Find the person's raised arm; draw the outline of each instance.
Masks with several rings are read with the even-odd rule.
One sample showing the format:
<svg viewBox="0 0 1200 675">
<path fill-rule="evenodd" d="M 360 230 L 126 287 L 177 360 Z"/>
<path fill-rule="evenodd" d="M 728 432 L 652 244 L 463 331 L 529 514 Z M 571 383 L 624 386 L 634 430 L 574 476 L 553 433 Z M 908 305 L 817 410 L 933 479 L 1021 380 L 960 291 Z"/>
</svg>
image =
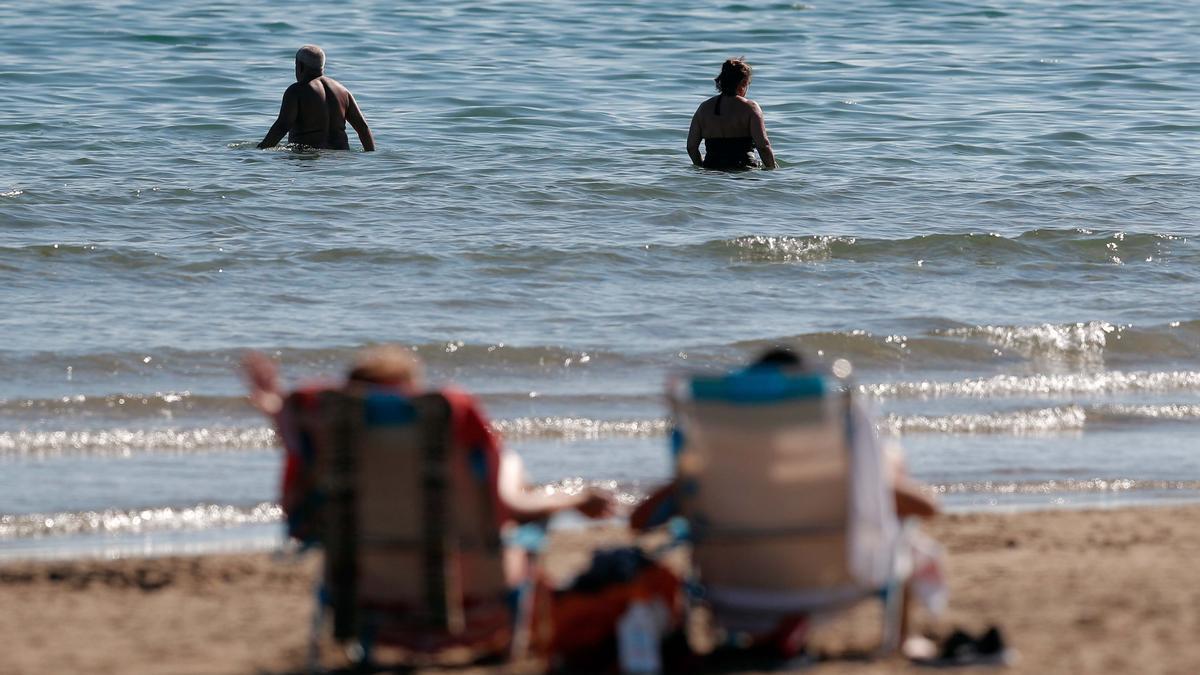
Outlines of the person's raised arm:
<svg viewBox="0 0 1200 675">
<path fill-rule="evenodd" d="M 263 414 L 273 418 L 281 411 L 283 400 L 278 381 L 278 369 L 272 360 L 260 352 L 248 351 L 242 357 L 242 367 L 248 388 L 250 403 Z"/>
<path fill-rule="evenodd" d="M 298 108 L 294 85 L 285 91 L 278 116 L 276 120 L 269 130 L 267 134 L 257 147 L 261 149 L 274 147 L 288 133 L 295 122 L 298 114 Z"/>
<path fill-rule="evenodd" d="M 687 152 L 692 161 L 695 166 L 702 166 L 702 157 L 700 151 L 701 136 L 700 113 L 699 107 L 691 120 L 687 141 Z"/>
<path fill-rule="evenodd" d="M 375 144 L 373 136 L 352 94 L 348 94 L 349 101 L 346 114 L 346 120 L 355 130 L 365 151 L 369 152 L 375 150 Z"/>
<path fill-rule="evenodd" d="M 775 157 L 768 138 L 765 126 L 765 120 L 761 109 L 757 103 L 752 103 L 753 112 L 751 122 L 751 135 L 755 146 L 761 158 L 764 168 L 768 169 L 772 169 L 776 167 Z"/>
</svg>

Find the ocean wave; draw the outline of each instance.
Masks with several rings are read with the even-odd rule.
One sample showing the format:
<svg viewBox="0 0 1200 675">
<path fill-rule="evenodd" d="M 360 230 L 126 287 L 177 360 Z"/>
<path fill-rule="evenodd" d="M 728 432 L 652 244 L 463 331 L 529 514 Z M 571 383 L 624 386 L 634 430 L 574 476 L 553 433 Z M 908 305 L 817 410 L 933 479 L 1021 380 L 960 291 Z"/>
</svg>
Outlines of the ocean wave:
<svg viewBox="0 0 1200 675">
<path fill-rule="evenodd" d="M 109 374 L 126 371 L 137 372 L 169 371 L 184 374 L 197 369 L 208 368 L 231 370 L 238 368 L 244 349 L 188 350 L 159 345 L 134 351 L 67 354 L 56 352 L 30 352 L 0 351 L 0 367 L 15 369 L 30 365 L 53 368 L 60 372 L 70 368 L 75 372 L 93 370 Z M 585 366 L 601 359 L 634 360 L 638 357 L 600 350 L 578 349 L 555 345 L 511 345 L 504 343 L 468 343 L 461 340 L 448 340 L 407 344 L 425 362 L 437 365 L 462 365 L 489 364 L 501 366 L 530 365 L 544 367 Z M 359 350 L 370 344 L 310 348 L 296 347 L 264 348 L 265 353 L 289 367 L 302 367 L 313 371 L 344 370 Z"/>
<path fill-rule="evenodd" d="M 70 455 L 126 456 L 136 453 L 178 453 L 232 451 L 257 451 L 279 448 L 279 439 L 273 429 L 265 426 L 145 429 L 116 428 L 91 430 L 9 431 L 0 433 L 0 456 L 39 457 Z M 932 433 L 961 434 L 1028 434 L 1076 431 L 1095 426 L 1122 426 L 1168 422 L 1191 422 L 1200 420 L 1200 404 L 1167 403 L 1163 404 L 1128 404 L 1068 405 L 1017 410 L 943 415 L 890 414 L 879 420 L 880 429 L 901 434 Z M 546 440 L 585 441 L 608 439 L 640 439 L 665 437 L 672 423 L 668 418 L 608 419 L 544 416 L 492 420 L 492 429 L 509 442 Z"/>
<path fill-rule="evenodd" d="M 265 502 L 250 507 L 212 504 L 200 504 L 183 507 L 159 507 L 135 509 L 106 509 L 98 511 L 83 511 L 10 515 L 0 515 L 0 540 L 22 539 L 69 535 L 137 533 L 163 531 L 198 530 L 278 522 L 282 517 L 282 509 L 276 504 Z"/>
<path fill-rule="evenodd" d="M 154 452 L 189 452 L 227 450 L 251 450 L 272 448 L 277 445 L 276 433 L 268 427 L 239 428 L 233 427 L 203 427 L 199 428 L 127 429 L 122 428 L 70 431 L 63 430 L 43 431 L 18 431 L 0 432 L 0 456 L 40 457 L 66 455 L 126 456 L 133 453 Z"/>
<path fill-rule="evenodd" d="M 747 263 L 811 263 L 828 261 L 924 263 L 945 260 L 982 265 L 997 265 L 1052 261 L 1057 264 L 1194 263 L 1200 261 L 1200 240 L 1176 234 L 1074 229 L 1035 229 L 1011 237 L 992 232 L 928 234 L 896 239 L 818 234 L 750 234 L 695 243 L 665 245 L 642 241 L 620 241 L 607 245 L 573 244 L 554 246 L 524 242 L 499 242 L 482 246 L 462 254 L 467 260 L 482 265 L 520 268 L 605 263 L 612 265 L 657 265 L 661 257 L 715 258 Z M 151 267 L 182 274 L 222 269 L 287 267 L 295 265 L 344 264 L 389 267 L 397 265 L 436 265 L 453 262 L 453 257 L 444 253 L 415 250 L 409 246 L 317 246 L 300 250 L 252 252 L 217 249 L 203 256 L 150 246 L 62 242 L 58 243 L 0 246 L 0 260 L 11 263 L 54 261 L 97 265 L 113 269 L 145 270 Z M 21 195 L 20 189 L 0 194 L 8 199 Z"/>
<path fill-rule="evenodd" d="M 191 531 L 276 523 L 283 520 L 283 508 L 275 502 L 262 502 L 251 506 L 205 503 L 183 506 L 161 506 L 0 515 L 0 540 L 31 539 L 58 536 L 135 534 L 168 531 Z M 644 485 L 610 480 L 592 480 L 579 477 L 569 477 L 536 487 L 546 494 L 577 494 L 586 488 L 593 487 L 609 491 L 620 505 L 630 507 L 646 495 Z"/>
<path fill-rule="evenodd" d="M 86 430 L 25 430 L 0 432 L 0 456 L 38 457 L 72 455 L 124 456 L 135 453 L 170 453 L 220 451 L 246 451 L 271 449 L 280 446 L 277 434 L 268 426 L 230 427 L 210 427 L 145 429 L 117 428 Z M 576 417 L 520 417 L 492 421 L 492 428 L 510 441 L 556 439 L 577 441 L 607 438 L 640 438 L 662 436 L 667 432 L 667 422 L 663 419 L 595 419 Z"/>
<path fill-rule="evenodd" d="M 217 414 L 230 414 L 246 412 L 249 407 L 245 396 L 198 395 L 187 391 L 175 392 L 156 392 L 148 394 L 132 393 L 119 393 L 87 396 L 80 394 L 52 398 L 30 399 L 0 399 L 0 416 L 48 415 L 55 417 L 99 417 L 109 419 L 156 417 L 168 420 L 178 415 Z"/>
<path fill-rule="evenodd" d="M 1109 371 L 1104 372 L 1073 374 L 1017 376 L 1005 375 L 948 382 L 928 381 L 880 383 L 859 385 L 861 391 L 877 398 L 983 398 L 999 396 L 1053 396 L 1110 394 L 1126 392 L 1158 392 L 1178 390 L 1200 390 L 1200 371 L 1130 372 Z"/>
<path fill-rule="evenodd" d="M 660 368 L 663 372 L 686 365 L 724 367 L 736 365 L 766 347 L 789 342 L 824 359 L 847 358 L 857 365 L 944 368 L 958 363 L 964 366 L 1025 359 L 1030 361 L 1093 367 L 1114 359 L 1126 364 L 1157 360 L 1200 361 L 1200 320 L 1184 320 L 1155 325 L 1125 325 L 1102 321 L 1021 325 L 967 325 L 933 316 L 912 321 L 916 328 L 905 332 L 877 333 L 861 329 L 813 332 L 720 344 L 681 345 L 681 350 L 621 350 L 555 345 L 514 345 L 503 343 L 473 343 L 460 340 L 429 341 L 408 345 L 437 378 L 498 372 L 506 377 L 523 374 L 533 376 L 584 368 L 601 368 L 605 370 Z M 85 353 L 37 352 L 0 350 L 0 370 L 39 381 L 79 379 L 86 375 L 100 377 L 171 375 L 178 382 L 206 375 L 226 376 L 238 370 L 242 349 L 190 350 L 160 346 L 127 351 Z M 264 349 L 288 373 L 338 375 L 346 369 L 360 345 L 320 347 L 281 347 Z M 182 393 L 182 405 L 227 405 Z"/>
<path fill-rule="evenodd" d="M 1025 325 L 952 325 L 937 319 L 927 319 L 929 326 L 921 330 L 888 334 L 874 333 L 864 330 L 818 332 L 778 338 L 743 341 L 733 345 L 742 351 L 753 353 L 773 344 L 792 343 L 822 358 L 845 358 L 864 365 L 903 364 L 912 367 L 943 368 L 954 363 L 969 364 L 1020 358 L 1036 363 L 1065 364 L 1080 367 L 1097 367 L 1112 359 L 1134 362 L 1156 359 L 1200 360 L 1200 320 L 1180 321 L 1148 326 L 1120 325 L 1102 321 Z"/>
<path fill-rule="evenodd" d="M 1110 422 L 1117 423 L 1132 421 L 1156 420 L 1169 421 L 1185 421 L 1200 420 L 1200 405 L 1194 404 L 1113 404 L 1097 407 L 1088 413 L 1089 419 L 1098 423 Z"/>
<path fill-rule="evenodd" d="M 143 347 L 136 351 L 80 353 L 0 351 L 0 371 L 39 382 L 112 380 L 117 377 L 148 377 L 169 376 L 173 382 L 191 382 L 205 376 L 227 377 L 239 371 L 243 350 L 181 350 L 177 347 Z M 407 345 L 428 367 L 434 377 L 451 377 L 496 371 L 509 375 L 515 372 L 537 375 L 549 372 L 587 368 L 599 363 L 606 367 L 652 363 L 652 357 L 550 345 L 470 344 L 461 340 L 446 340 Z M 264 348 L 263 352 L 279 363 L 286 375 L 340 377 L 364 345 L 349 346 Z M 215 400 L 204 401 L 196 396 L 184 395 L 185 405 L 225 405 Z"/>
<path fill-rule="evenodd" d="M 283 509 L 275 502 L 262 502 L 251 506 L 203 503 L 185 506 L 163 506 L 0 515 L 0 541 L 24 540 L 63 536 L 136 534 L 170 531 L 197 531 L 253 525 L 266 525 L 282 522 Z M 925 486 L 925 491 L 942 497 L 980 495 L 1005 496 L 1050 496 L 1066 494 L 1133 495 L 1142 492 L 1200 492 L 1200 480 L 1162 480 L 1113 477 L 1093 477 L 1022 481 L 988 480 L 941 482 Z M 576 494 L 589 487 L 610 491 L 622 509 L 630 509 L 646 496 L 649 487 L 639 482 L 585 479 L 581 477 L 568 477 L 538 486 L 546 494 Z"/>
<path fill-rule="evenodd" d="M 1118 325 L 1103 321 L 1030 325 L 990 325 L 936 329 L 932 334 L 972 341 L 979 341 L 995 348 L 1001 353 L 1012 352 L 1032 360 L 1049 359 L 1100 362 L 1107 356 L 1155 356 L 1161 358 L 1200 358 L 1200 320 L 1172 322 L 1166 325 L 1150 326 Z"/>
<path fill-rule="evenodd" d="M 987 344 L 1003 350 L 1013 350 L 1028 358 L 1035 358 L 1049 355 L 1062 356 L 1078 356 L 1087 360 L 1100 360 L 1112 334 L 1120 332 L 1123 328 L 1106 322 L 1095 321 L 1069 324 L 1045 324 L 1030 326 L 982 326 L 954 328 L 934 332 L 953 337 L 968 339 L 979 339 Z"/>
<path fill-rule="evenodd" d="M 821 236 L 817 235 L 801 237 L 750 235 L 731 239 L 714 241 L 704 245 L 704 249 L 716 252 L 732 252 L 737 259 L 745 261 L 776 262 L 811 262 L 828 260 L 834 257 L 842 257 L 850 252 L 858 240 L 853 237 Z"/>
<path fill-rule="evenodd" d="M 1200 481 L 1190 480 L 1154 480 L 1123 478 L 1086 478 L 1082 479 L 1063 479 L 1036 481 L 995 481 L 991 480 L 938 483 L 928 486 L 927 490 L 935 494 L 948 495 L 990 494 L 995 495 L 1051 495 L 1061 493 L 1122 493 L 1142 491 L 1200 491 Z"/>
<path fill-rule="evenodd" d="M 1093 406 L 1073 405 L 1024 410 L 977 414 L 955 414 L 940 416 L 912 415 L 888 415 L 881 423 L 882 428 L 901 434 L 924 433 L 972 434 L 1011 434 L 1018 435 L 1081 431 L 1086 427 L 1107 426 L 1120 426 L 1167 421 L 1187 422 L 1200 421 L 1200 404 L 1148 404 L 1140 405 L 1106 404 Z"/>
<path fill-rule="evenodd" d="M 440 258 L 434 255 L 414 252 L 376 248 L 352 247 L 338 247 L 336 248 L 319 248 L 296 255 L 301 261 L 320 263 L 361 262 L 369 264 L 394 265 L 429 263 L 437 262 Z"/>
<path fill-rule="evenodd" d="M 646 419 L 610 420 L 573 417 L 525 417 L 512 419 L 496 420 L 492 423 L 493 428 L 507 438 L 585 440 L 605 438 L 638 438 L 664 436 L 668 428 L 668 421 L 664 419 Z"/>
<path fill-rule="evenodd" d="M 901 239 L 886 239 L 825 235 L 748 235 L 680 247 L 683 252 L 734 259 L 743 262 L 786 263 L 803 263 L 839 260 L 864 262 L 887 261 L 929 261 L 947 259 L 984 264 L 1018 263 L 1050 260 L 1058 263 L 1189 262 L 1200 260 L 1200 243 L 1179 235 L 1120 232 L 1099 232 L 1082 228 L 1069 229 L 1036 229 L 1011 237 L 989 232 L 920 235 Z"/>
<path fill-rule="evenodd" d="M 168 258 L 160 252 L 132 247 L 111 248 L 94 244 L 76 244 L 55 243 L 21 246 L 0 246 L 0 260 L 11 262 L 32 262 L 85 260 L 92 263 L 115 266 L 119 268 L 139 270 L 152 266 L 167 264 Z"/>
<path fill-rule="evenodd" d="M 1002 413 L 972 414 L 960 414 L 940 416 L 911 415 L 907 416 L 891 415 L 885 418 L 881 426 L 898 434 L 925 433 L 979 434 L 985 433 L 1022 435 L 1082 430 L 1088 418 L 1087 412 L 1081 405 Z"/>
<path fill-rule="evenodd" d="M 75 395 L 47 398 L 15 399 L 0 399 L 0 419 L 7 418 L 22 423 L 35 423 L 45 426 L 56 422 L 81 424 L 136 420 L 158 423 L 208 420 L 259 419 L 259 413 L 252 408 L 246 396 L 200 395 L 185 391 L 181 392 L 129 393 L 93 395 Z M 616 394 L 586 390 L 548 393 L 521 390 L 495 391 L 477 395 L 487 409 L 496 406 L 527 405 L 532 400 L 576 407 L 618 403 L 627 408 L 655 409 L 661 405 L 662 395 L 658 392 Z M 584 418 L 531 417 L 497 421 L 497 429 L 506 433 L 524 433 L 542 426 L 559 430 L 562 436 L 583 434 L 594 428 L 614 429 L 637 426 L 640 422 L 633 420 L 626 421 L 592 420 Z"/>
</svg>

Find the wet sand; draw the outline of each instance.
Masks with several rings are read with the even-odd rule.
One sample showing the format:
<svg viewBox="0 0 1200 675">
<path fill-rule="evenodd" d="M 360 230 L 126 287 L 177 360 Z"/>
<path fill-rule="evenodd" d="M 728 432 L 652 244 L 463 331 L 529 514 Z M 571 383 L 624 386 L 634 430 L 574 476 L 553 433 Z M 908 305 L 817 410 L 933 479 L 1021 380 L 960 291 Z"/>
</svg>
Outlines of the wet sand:
<svg viewBox="0 0 1200 675">
<path fill-rule="evenodd" d="M 1099 510 L 945 516 L 927 528 L 947 547 L 952 598 L 948 614 L 940 620 L 920 617 L 917 626 L 943 636 L 956 625 L 976 632 L 990 624 L 1000 625 L 1021 657 L 1008 673 L 1200 673 L 1200 668 L 1200 512 L 1200 505 Z M 0 564 L 0 636 L 0 673 L 283 673 L 303 670 L 316 556 L 282 558 L 268 553 L 107 561 L 12 563 Z M 813 636 L 812 651 L 823 660 L 805 672 L 826 673 L 926 672 L 899 659 L 863 661 L 854 656 L 871 645 L 877 628 L 875 608 L 866 607 L 848 618 L 825 626 Z M 598 530 L 555 536 L 545 560 L 553 574 L 567 575 L 586 560 L 588 548 L 626 540 L 623 532 Z M 339 665 L 338 654 L 326 648 L 328 666 Z"/>
</svg>

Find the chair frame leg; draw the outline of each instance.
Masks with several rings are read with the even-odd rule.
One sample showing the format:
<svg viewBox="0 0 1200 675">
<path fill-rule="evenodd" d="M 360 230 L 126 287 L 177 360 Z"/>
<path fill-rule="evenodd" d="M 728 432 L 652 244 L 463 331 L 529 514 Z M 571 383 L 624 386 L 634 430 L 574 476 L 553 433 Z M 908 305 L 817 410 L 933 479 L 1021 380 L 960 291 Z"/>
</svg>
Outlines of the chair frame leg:
<svg viewBox="0 0 1200 675">
<path fill-rule="evenodd" d="M 326 609 L 324 584 L 318 582 L 314 593 L 315 603 L 310 631 L 307 653 L 307 669 L 309 673 L 321 673 L 321 648 L 320 641 L 325 621 Z"/>
<path fill-rule="evenodd" d="M 907 626 L 907 599 L 906 584 L 898 579 L 891 579 L 887 585 L 883 598 L 883 614 L 881 643 L 879 651 L 881 656 L 889 656 L 896 653 L 900 648 Z"/>
<path fill-rule="evenodd" d="M 374 651 L 378 630 L 378 620 L 373 613 L 367 612 L 363 620 L 357 641 L 350 646 L 348 653 L 359 669 L 369 671 L 374 665 Z"/>
</svg>

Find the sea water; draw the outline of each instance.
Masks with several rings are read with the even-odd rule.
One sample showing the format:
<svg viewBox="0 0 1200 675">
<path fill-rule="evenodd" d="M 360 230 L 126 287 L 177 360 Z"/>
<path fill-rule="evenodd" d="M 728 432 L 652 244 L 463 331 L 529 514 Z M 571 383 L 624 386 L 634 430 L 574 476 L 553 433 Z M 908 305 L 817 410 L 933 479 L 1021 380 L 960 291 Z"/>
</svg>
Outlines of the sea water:
<svg viewBox="0 0 1200 675">
<path fill-rule="evenodd" d="M 849 358 L 857 388 L 879 409 L 882 430 L 900 435 L 913 475 L 935 486 L 951 508 L 1020 508 L 1200 497 L 1200 18 L 1193 1 L 1052 3 L 1035 1 L 661 2 L 316 3 L 256 3 L 46 2 L 0 5 L 0 144 L 0 550 L 16 554 L 209 548 L 276 537 L 279 447 L 271 428 L 246 405 L 235 364 L 245 347 L 275 355 L 289 381 L 339 374 L 358 346 L 395 341 L 414 347 L 434 379 L 476 391 L 507 444 L 522 453 L 535 480 L 566 490 L 597 481 L 632 499 L 669 474 L 663 380 L 678 369 L 735 367 L 775 341 L 792 341 L 824 359 Z M 327 73 L 350 87 L 376 135 L 377 153 L 257 148 L 292 77 L 292 54 L 306 42 L 328 51 Z M 683 150 L 688 122 L 725 58 L 743 54 L 756 68 L 749 95 L 762 105 L 780 169 L 722 174 L 693 168 Z"/>
</svg>

